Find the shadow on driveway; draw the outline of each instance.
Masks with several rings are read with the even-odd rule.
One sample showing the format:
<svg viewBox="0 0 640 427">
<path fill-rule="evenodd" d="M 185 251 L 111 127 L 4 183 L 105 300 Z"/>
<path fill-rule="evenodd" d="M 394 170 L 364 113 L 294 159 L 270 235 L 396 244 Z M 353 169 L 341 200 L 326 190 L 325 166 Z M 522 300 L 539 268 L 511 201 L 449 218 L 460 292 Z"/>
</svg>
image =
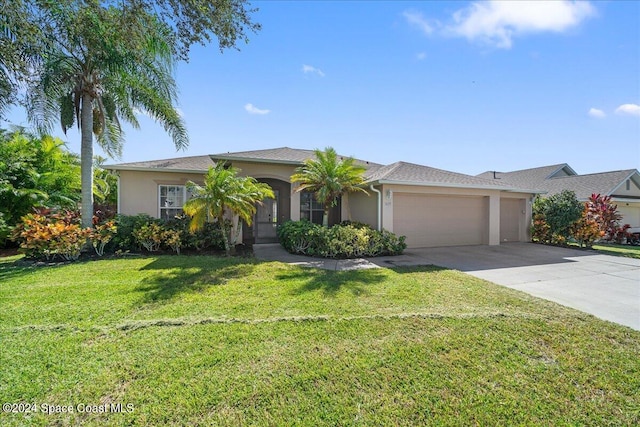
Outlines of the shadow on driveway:
<svg viewBox="0 0 640 427">
<path fill-rule="evenodd" d="M 431 264 L 466 272 L 473 271 L 555 264 L 573 263 L 577 262 L 574 258 L 595 255 L 592 251 L 547 246 L 529 243 L 510 243 L 497 246 L 464 246 L 408 249 L 401 256 L 373 258 L 368 260 L 381 267 L 398 266 L 427 265 Z"/>
</svg>

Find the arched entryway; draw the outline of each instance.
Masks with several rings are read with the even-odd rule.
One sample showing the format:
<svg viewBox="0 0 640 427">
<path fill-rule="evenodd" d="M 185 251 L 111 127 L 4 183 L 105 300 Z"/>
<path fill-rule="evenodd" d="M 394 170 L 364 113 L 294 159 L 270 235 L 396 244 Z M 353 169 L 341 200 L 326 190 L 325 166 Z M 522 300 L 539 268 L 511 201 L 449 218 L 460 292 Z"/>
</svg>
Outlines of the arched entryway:
<svg viewBox="0 0 640 427">
<path fill-rule="evenodd" d="M 256 213 L 251 228 L 243 222 L 243 241 L 245 244 L 277 242 L 277 226 L 287 221 L 291 218 L 291 184 L 282 180 L 267 178 L 257 178 L 258 181 L 270 185 L 274 192 L 275 199 L 265 199 L 262 205 L 258 204 Z"/>
</svg>

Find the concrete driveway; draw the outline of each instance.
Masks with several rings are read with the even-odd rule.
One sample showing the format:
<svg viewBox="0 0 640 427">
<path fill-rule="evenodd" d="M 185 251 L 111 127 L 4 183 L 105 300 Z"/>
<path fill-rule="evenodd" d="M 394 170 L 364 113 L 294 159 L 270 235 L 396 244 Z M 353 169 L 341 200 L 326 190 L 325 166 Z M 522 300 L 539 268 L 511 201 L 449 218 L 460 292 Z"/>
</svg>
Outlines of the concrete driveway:
<svg viewBox="0 0 640 427">
<path fill-rule="evenodd" d="M 401 257 L 386 257 L 378 261 L 374 259 L 369 260 L 381 266 L 432 264 L 459 270 L 474 276 L 576 309 L 640 331 L 640 260 L 600 254 L 596 252 L 547 246 L 529 243 L 510 243 L 497 246 L 473 246 L 438 248 L 409 249 Z"/>
<path fill-rule="evenodd" d="M 328 260 L 288 254 L 279 244 L 254 245 L 254 254 L 259 259 L 281 261 L 304 266 L 338 270 L 345 270 L 382 267 L 424 265 L 435 265 L 459 270 L 474 276 L 576 309 L 640 331 L 640 260 L 599 254 L 597 252 L 546 246 L 529 243 L 509 243 L 498 246 L 469 246 L 434 248 L 409 249 L 401 256 L 350 260 Z"/>
</svg>

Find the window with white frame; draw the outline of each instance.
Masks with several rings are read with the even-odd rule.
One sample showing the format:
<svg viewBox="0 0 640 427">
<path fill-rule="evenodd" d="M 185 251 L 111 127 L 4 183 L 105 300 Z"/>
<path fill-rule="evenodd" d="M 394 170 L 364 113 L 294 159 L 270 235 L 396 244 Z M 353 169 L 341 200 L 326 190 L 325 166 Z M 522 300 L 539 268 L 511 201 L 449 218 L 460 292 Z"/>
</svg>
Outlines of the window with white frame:
<svg viewBox="0 0 640 427">
<path fill-rule="evenodd" d="M 174 217 L 183 213 L 182 207 L 187 199 L 187 193 L 185 185 L 159 185 L 159 215 L 161 219 L 173 219 Z"/>
</svg>

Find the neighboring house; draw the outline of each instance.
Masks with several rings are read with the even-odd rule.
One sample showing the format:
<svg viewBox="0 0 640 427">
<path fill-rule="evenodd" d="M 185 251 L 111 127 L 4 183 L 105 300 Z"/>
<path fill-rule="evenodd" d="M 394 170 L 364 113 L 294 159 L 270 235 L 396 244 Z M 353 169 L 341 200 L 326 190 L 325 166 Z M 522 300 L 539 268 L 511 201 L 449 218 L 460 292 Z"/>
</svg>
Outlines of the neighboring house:
<svg viewBox="0 0 640 427">
<path fill-rule="evenodd" d="M 579 175 L 567 163 L 536 168 L 507 172 L 495 172 L 491 171 L 482 173 L 478 177 L 495 180 L 509 185 L 533 187 L 542 191 L 548 196 L 567 190 L 574 191 L 579 200 L 586 201 L 593 194 L 612 196 L 612 201 L 618 205 L 618 209 L 623 218 L 621 224 L 630 224 L 633 229 L 640 227 L 640 173 L 634 169 Z"/>
<path fill-rule="evenodd" d="M 528 241 L 531 218 L 531 202 L 537 191 L 528 185 L 515 185 L 504 180 L 486 179 L 404 162 L 382 165 L 362 160 L 355 161 L 366 168 L 367 190 L 369 194 L 355 193 L 345 195 L 329 217 L 332 224 L 348 219 L 366 223 L 377 229 L 384 229 L 407 237 L 408 247 L 424 247 L 466 245 L 497 245 L 501 242 Z M 119 178 L 118 213 L 130 215 L 145 213 L 155 217 L 169 218 L 181 212 L 182 205 L 189 198 L 184 186 L 188 179 L 201 184 L 205 171 L 216 162 L 224 162 L 241 169 L 241 175 L 251 176 L 270 185 L 276 194 L 276 200 L 267 200 L 258 210 L 252 227 L 243 226 L 242 239 L 246 242 L 262 242 L 277 241 L 276 227 L 284 221 L 306 219 L 318 223 L 322 222 L 322 207 L 309 192 L 295 192 L 296 184 L 290 182 L 290 177 L 303 161 L 314 156 L 313 151 L 283 147 L 271 149 L 112 165 L 105 167 L 118 172 Z"/>
</svg>

